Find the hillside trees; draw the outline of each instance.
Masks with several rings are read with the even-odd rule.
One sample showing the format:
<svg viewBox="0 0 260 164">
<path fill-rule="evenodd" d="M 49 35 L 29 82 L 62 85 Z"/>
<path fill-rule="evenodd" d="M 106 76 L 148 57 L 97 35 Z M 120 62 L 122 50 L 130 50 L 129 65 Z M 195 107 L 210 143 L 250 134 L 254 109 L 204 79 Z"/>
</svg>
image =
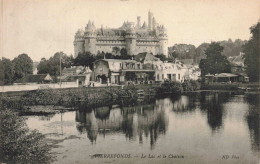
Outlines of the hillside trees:
<svg viewBox="0 0 260 164">
<path fill-rule="evenodd" d="M 260 66 L 259 68 L 260 52 L 260 43 L 259 39 L 260 24 L 260 20 L 258 23 L 250 28 L 250 31 L 252 35 L 248 42 L 244 45 L 243 49 L 244 55 L 244 59 L 245 59 L 244 63 L 246 67 L 246 71 L 249 77 L 249 80 L 255 82 L 259 81 L 259 77 L 260 71 L 259 72 Z"/>
</svg>

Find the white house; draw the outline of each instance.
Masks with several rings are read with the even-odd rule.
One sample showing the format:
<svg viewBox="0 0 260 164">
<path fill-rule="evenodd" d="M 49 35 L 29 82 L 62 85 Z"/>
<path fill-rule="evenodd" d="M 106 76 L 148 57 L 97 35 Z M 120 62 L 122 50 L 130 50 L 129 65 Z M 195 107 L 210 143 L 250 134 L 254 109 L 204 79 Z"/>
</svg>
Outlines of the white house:
<svg viewBox="0 0 260 164">
<path fill-rule="evenodd" d="M 188 68 L 185 65 L 177 63 L 159 63 L 154 66 L 155 72 L 155 81 L 162 81 L 166 80 L 173 81 L 183 82 L 186 78 L 187 80 L 189 76 Z"/>
</svg>

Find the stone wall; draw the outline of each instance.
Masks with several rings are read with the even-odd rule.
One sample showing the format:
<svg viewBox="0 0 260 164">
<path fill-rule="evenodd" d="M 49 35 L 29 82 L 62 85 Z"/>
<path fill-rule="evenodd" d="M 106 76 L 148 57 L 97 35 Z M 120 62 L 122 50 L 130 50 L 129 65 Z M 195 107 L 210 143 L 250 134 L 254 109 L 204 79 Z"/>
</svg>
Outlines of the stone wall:
<svg viewBox="0 0 260 164">
<path fill-rule="evenodd" d="M 41 89 L 45 89 L 52 88 L 50 89 L 67 88 L 77 88 L 78 86 L 78 81 L 74 82 L 62 82 L 62 84 L 61 85 L 57 83 L 45 84 L 32 84 L 16 85 L 0 86 L 0 92 L 10 92 L 25 91 L 29 91 Z"/>
</svg>

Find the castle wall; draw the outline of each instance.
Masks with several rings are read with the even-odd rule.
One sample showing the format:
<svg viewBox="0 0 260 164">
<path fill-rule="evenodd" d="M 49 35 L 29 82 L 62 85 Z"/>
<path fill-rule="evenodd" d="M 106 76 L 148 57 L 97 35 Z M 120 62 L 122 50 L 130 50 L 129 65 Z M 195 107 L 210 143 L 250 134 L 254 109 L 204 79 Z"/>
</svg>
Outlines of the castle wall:
<svg viewBox="0 0 260 164">
<path fill-rule="evenodd" d="M 77 57 L 79 53 L 84 53 L 85 51 L 85 47 L 84 43 L 85 45 L 84 40 L 80 41 L 75 41 L 74 44 L 74 57 L 76 58 Z"/>
<path fill-rule="evenodd" d="M 97 54 L 99 50 L 100 54 L 102 51 L 106 53 L 106 52 L 111 53 L 113 49 L 113 47 L 117 47 L 121 49 L 124 48 L 126 48 L 126 43 L 125 41 L 111 40 L 98 40 L 96 46 L 96 54 Z"/>
<path fill-rule="evenodd" d="M 74 48 L 75 58 L 78 54 L 79 53 L 83 53 L 88 51 L 92 53 L 93 54 L 97 54 L 99 50 L 100 54 L 102 51 L 106 53 L 110 53 L 113 51 L 113 47 L 117 47 L 121 49 L 126 48 L 130 55 L 136 55 L 139 53 L 146 52 L 150 52 L 154 55 L 164 53 L 167 57 L 168 51 L 167 44 L 168 40 L 163 40 L 155 41 L 157 40 L 152 41 L 142 40 L 131 39 L 121 40 L 97 40 L 94 38 L 88 38 L 82 41 L 75 41 L 74 44 Z"/>
<path fill-rule="evenodd" d="M 96 54 L 96 39 L 94 38 L 86 38 L 85 41 L 85 52 L 90 52 L 92 54 Z"/>
<path fill-rule="evenodd" d="M 136 51 L 135 53 L 136 47 L 136 39 L 126 39 L 126 48 L 129 56 L 130 55 L 136 55 Z"/>
<path fill-rule="evenodd" d="M 168 57 L 168 41 L 165 39 L 161 40 L 159 42 L 160 47 L 159 45 L 160 49 L 159 47 L 159 52 L 163 54 L 167 57 Z"/>
<path fill-rule="evenodd" d="M 161 49 L 160 46 L 159 41 L 138 41 L 132 40 L 132 43 L 130 39 L 127 44 L 127 41 L 123 41 L 107 40 L 98 40 L 96 43 L 96 49 L 95 54 L 97 54 L 99 50 L 100 54 L 102 51 L 106 53 L 106 52 L 111 53 L 113 49 L 113 47 L 117 47 L 121 49 L 124 48 L 126 48 L 130 53 L 131 54 L 137 55 L 139 53 L 146 52 L 150 52 L 154 54 L 154 55 L 158 54 L 163 53 L 163 51 L 165 46 L 162 42 L 161 44 L 163 44 Z M 128 47 L 125 45 L 129 44 L 129 46 Z"/>
</svg>

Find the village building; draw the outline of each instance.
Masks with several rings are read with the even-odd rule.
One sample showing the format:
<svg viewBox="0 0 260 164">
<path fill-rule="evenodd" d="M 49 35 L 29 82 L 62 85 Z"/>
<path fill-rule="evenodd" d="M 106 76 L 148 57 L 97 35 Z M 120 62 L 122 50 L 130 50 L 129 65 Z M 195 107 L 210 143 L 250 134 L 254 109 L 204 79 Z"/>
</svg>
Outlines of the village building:
<svg viewBox="0 0 260 164">
<path fill-rule="evenodd" d="M 129 60 L 109 59 L 102 59 L 94 62 L 94 67 L 92 75 L 92 80 L 98 82 L 102 84 L 110 84 L 108 83 L 115 84 L 123 84 L 128 82 L 137 83 L 148 83 L 148 81 L 150 81 L 154 80 L 154 70 L 151 68 L 145 68 L 143 64 L 134 60 Z"/>
<path fill-rule="evenodd" d="M 162 82 L 165 81 L 175 81 L 182 82 L 189 79 L 188 69 L 185 65 L 181 64 L 173 63 L 160 63 L 162 64 L 157 64 L 153 67 L 155 67 L 155 76 L 156 76 L 155 80 L 158 81 Z"/>
<path fill-rule="evenodd" d="M 190 65 L 186 65 L 188 73 L 187 71 L 186 75 L 187 74 L 189 79 L 192 80 L 199 80 L 201 75 L 201 71 L 198 64 L 194 64 Z"/>
<path fill-rule="evenodd" d="M 92 71 L 87 67 L 79 66 L 73 66 L 69 68 L 64 68 L 62 71 L 62 76 L 58 78 L 62 81 L 60 82 L 77 82 L 79 86 L 85 86 L 89 83 Z"/>
<path fill-rule="evenodd" d="M 200 76 L 200 70 L 198 65 L 186 65 L 181 62 L 176 62 L 172 63 L 168 62 L 164 62 L 154 56 L 150 53 L 142 53 L 135 56 L 135 60 L 130 60 L 108 59 L 104 59 L 98 60 L 94 62 L 94 67 L 93 72 L 91 77 L 93 82 L 97 82 L 100 84 L 125 84 L 130 82 L 136 84 L 146 84 L 156 82 L 172 81 L 183 82 L 186 80 L 197 80 Z"/>
<path fill-rule="evenodd" d="M 66 68 L 66 67 L 62 70 L 62 74 L 63 76 L 67 76 L 76 75 L 83 74 L 85 70 L 85 67 L 81 66 L 73 66 L 69 68 Z"/>
<path fill-rule="evenodd" d="M 241 51 L 240 54 L 236 56 L 232 56 L 228 57 L 228 59 L 231 65 L 231 72 L 236 74 L 237 73 L 245 73 L 245 68 L 243 54 Z"/>
</svg>

